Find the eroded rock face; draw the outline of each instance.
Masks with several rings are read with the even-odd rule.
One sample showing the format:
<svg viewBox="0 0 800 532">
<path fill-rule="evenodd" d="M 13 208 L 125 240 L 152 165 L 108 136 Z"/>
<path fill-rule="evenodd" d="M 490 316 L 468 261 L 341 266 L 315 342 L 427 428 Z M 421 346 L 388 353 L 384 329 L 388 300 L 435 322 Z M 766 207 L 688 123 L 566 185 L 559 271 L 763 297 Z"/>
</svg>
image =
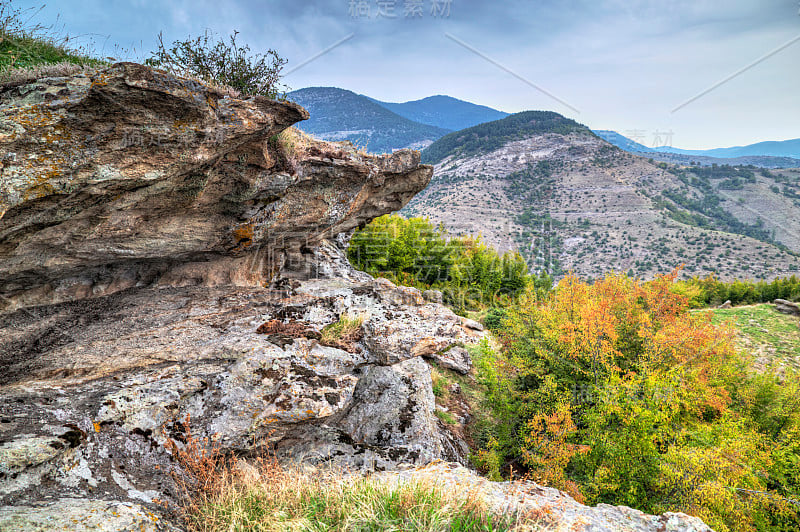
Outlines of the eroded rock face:
<svg viewBox="0 0 800 532">
<path fill-rule="evenodd" d="M 404 462 L 419 463 L 444 456 L 445 444 L 437 421 L 428 361 L 453 346 L 474 343 L 481 335 L 445 307 L 425 300 L 420 293 L 353 270 L 343 253 L 347 233 L 377 216 L 397 210 L 428 183 L 432 168 L 420 165 L 418 152 L 404 151 L 380 157 L 363 154 L 346 145 L 305 140 L 293 146 L 275 136 L 308 114 L 300 106 L 258 98 L 237 99 L 199 84 L 125 62 L 89 75 L 45 79 L 0 87 L 0 374 L 0 504 L 26 505 L 31 524 L 52 509 L 53 501 L 102 515 L 117 500 L 132 505 L 118 510 L 135 526 L 150 526 L 139 511 L 175 496 L 168 439 L 182 446 L 189 428 L 195 438 L 214 437 L 225 450 L 246 454 L 270 446 L 282 456 L 315 462 L 333 462 L 352 470 L 383 470 Z M 345 316 L 358 316 L 363 323 L 351 337 L 322 341 L 321 329 Z M 5 508 L 3 519 L 20 520 L 20 512 Z"/>
<path fill-rule="evenodd" d="M 117 294 L 0 314 L 4 368 L 2 373 L 0 435 L 0 502 L 38 501 L 52 497 L 97 497 L 151 504 L 154 499 L 168 498 L 174 489 L 168 472 L 175 466 L 165 444 L 168 438 L 180 442 L 187 436 L 182 421 L 188 419 L 194 437 L 216 437 L 223 448 L 245 453 L 272 443 L 280 455 L 314 463 L 331 462 L 351 470 L 383 470 L 401 463 L 423 463 L 445 456 L 452 444 L 440 430 L 426 357 L 436 359 L 440 354 L 427 348 L 432 345 L 448 347 L 475 343 L 482 334 L 461 325 L 462 319 L 440 305 L 424 301 L 414 289 L 395 286 L 384 280 L 317 279 L 305 281 L 290 280 L 282 289 L 219 287 L 182 287 L 129 289 Z M 345 349 L 321 344 L 319 331 L 345 314 L 363 317 L 362 334 Z M 391 336 L 409 352 L 398 361 L 388 360 L 383 351 L 372 349 L 394 318 L 406 323 L 425 322 L 429 328 L 393 330 Z M 264 323 L 284 325 L 261 328 Z"/>
<path fill-rule="evenodd" d="M 218 285 L 257 286 L 273 281 L 280 271 L 296 270 L 296 277 L 309 277 L 309 255 L 322 239 L 350 230 L 380 215 L 400 208 L 430 181 L 432 168 L 419 165 L 419 153 L 406 150 L 384 157 L 365 156 L 346 146 L 323 143 L 286 147 L 275 135 L 309 114 L 297 105 L 260 98 L 237 99 L 193 81 L 174 77 L 133 63 L 121 63 L 94 74 L 39 80 L 0 87 L 0 300 L 5 308 L 81 299 L 149 285 Z"/>
</svg>

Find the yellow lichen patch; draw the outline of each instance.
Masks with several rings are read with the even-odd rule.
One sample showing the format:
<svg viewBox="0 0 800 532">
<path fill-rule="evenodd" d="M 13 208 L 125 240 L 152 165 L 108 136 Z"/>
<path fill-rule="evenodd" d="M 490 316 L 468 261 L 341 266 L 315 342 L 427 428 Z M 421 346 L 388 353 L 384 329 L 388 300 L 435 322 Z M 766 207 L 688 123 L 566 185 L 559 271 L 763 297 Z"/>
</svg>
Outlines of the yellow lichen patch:
<svg viewBox="0 0 800 532">
<path fill-rule="evenodd" d="M 194 122 L 187 120 L 178 119 L 174 120 L 171 128 L 176 131 L 179 138 L 181 138 L 186 142 L 190 141 L 193 136 L 196 130 L 196 126 Z"/>
<path fill-rule="evenodd" d="M 23 107 L 17 107 L 10 109 L 7 115 L 10 120 L 22 126 L 26 129 L 34 128 L 51 125 L 61 117 L 43 104 L 38 104 Z M 18 138 L 20 135 L 16 135 L 12 138 Z"/>
<path fill-rule="evenodd" d="M 244 223 L 246 224 L 241 224 L 234 228 L 232 233 L 237 247 L 236 248 L 237 251 L 248 248 L 253 245 L 254 233 L 254 227 L 252 223 Z"/>
<path fill-rule="evenodd" d="M 92 77 L 91 83 L 91 87 L 100 86 L 105 86 L 108 84 L 108 80 L 113 76 L 103 71 L 100 72 L 98 72 L 96 76 Z"/>
<path fill-rule="evenodd" d="M 11 109 L 7 115 L 10 121 L 21 127 L 11 135 L 13 139 L 23 141 L 32 152 L 19 164 L 23 179 L 14 186 L 23 202 L 54 193 L 58 189 L 55 181 L 61 178 L 72 164 L 75 157 L 80 155 L 80 150 L 74 145 L 72 133 L 63 125 L 58 123 L 64 113 L 51 111 L 44 103 Z"/>
</svg>

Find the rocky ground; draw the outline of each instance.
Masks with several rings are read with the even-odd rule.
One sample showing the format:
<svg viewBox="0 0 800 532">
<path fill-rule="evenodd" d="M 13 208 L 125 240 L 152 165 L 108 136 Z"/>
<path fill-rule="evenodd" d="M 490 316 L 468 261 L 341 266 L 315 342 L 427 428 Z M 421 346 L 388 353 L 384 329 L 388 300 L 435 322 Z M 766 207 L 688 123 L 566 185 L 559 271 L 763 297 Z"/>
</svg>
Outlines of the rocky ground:
<svg viewBox="0 0 800 532">
<path fill-rule="evenodd" d="M 319 142 L 281 132 L 307 115 L 301 107 L 255 97 L 244 100 L 134 64 L 117 64 L 102 72 L 20 82 L 0 87 L 0 142 L 3 146 L 0 195 L 0 530 L 175 530 L 161 503 L 175 501 L 176 487 L 171 473 L 180 468 L 172 453 L 195 438 L 212 437 L 223 450 L 246 457 L 270 447 L 283 459 L 336 466 L 355 473 L 408 469 L 439 460 L 466 463 L 467 443 L 437 417 L 430 364 L 464 373 L 471 368 L 467 347 L 485 335 L 480 324 L 460 317 L 439 303 L 440 295 L 397 286 L 353 270 L 343 255 L 347 232 L 381 214 L 397 210 L 428 183 L 433 169 L 420 164 L 417 152 L 403 151 L 382 158 L 361 154 L 346 145 Z M 629 510 L 613 513 L 568 502 L 573 511 L 591 517 L 583 530 L 617 530 L 614 519 L 635 519 L 649 530 L 704 530 L 686 516 L 648 517 Z M 331 324 L 357 323 L 345 333 L 330 335 Z M 493 493 L 516 493 L 498 483 Z"/>
</svg>

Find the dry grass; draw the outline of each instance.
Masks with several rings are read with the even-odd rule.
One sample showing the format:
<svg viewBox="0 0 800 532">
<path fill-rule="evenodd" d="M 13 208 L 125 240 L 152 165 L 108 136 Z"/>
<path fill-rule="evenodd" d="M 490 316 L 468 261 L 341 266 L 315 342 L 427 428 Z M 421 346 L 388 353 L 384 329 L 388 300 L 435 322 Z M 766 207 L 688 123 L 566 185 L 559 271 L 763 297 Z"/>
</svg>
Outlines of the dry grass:
<svg viewBox="0 0 800 532">
<path fill-rule="evenodd" d="M 0 1 L 0 70 L 4 78 L 3 82 L 8 82 L 7 71 L 12 70 L 21 71 L 10 76 L 19 76 L 19 80 L 26 80 L 22 72 L 29 69 L 34 69 L 40 65 L 69 63 L 81 66 L 100 66 L 109 65 L 107 61 L 91 56 L 90 47 L 78 45 L 75 38 L 71 38 L 64 33 L 63 29 L 55 25 L 44 25 L 34 22 L 43 7 L 19 7 L 8 1 Z"/>
<path fill-rule="evenodd" d="M 323 328 L 321 332 L 321 343 L 328 346 L 335 347 L 351 352 L 358 352 L 358 344 L 363 338 L 363 333 L 362 326 L 366 318 L 363 314 L 352 316 L 344 312 L 337 322 L 331 324 Z"/>
<path fill-rule="evenodd" d="M 393 486 L 368 477 L 342 475 L 331 471 L 282 467 L 274 461 L 264 460 L 257 467 L 247 464 L 228 469 L 221 473 L 217 490 L 198 501 L 188 521 L 192 530 L 205 532 L 228 531 L 374 531 L 395 530 L 428 532 L 511 530 L 511 525 L 492 516 L 478 498 L 471 498 L 468 493 L 446 493 L 436 486 L 415 482 Z"/>
<path fill-rule="evenodd" d="M 0 72 L 0 83 L 4 84 L 13 83 L 25 83 L 39 79 L 51 77 L 65 77 L 74 75 L 79 73 L 88 74 L 96 69 L 85 65 L 79 65 L 65 61 L 53 64 L 43 64 L 22 68 L 11 68 Z"/>
<path fill-rule="evenodd" d="M 340 471 L 298 466 L 285 467 L 272 457 L 260 458 L 251 463 L 225 455 L 215 442 L 192 437 L 188 419 L 182 424 L 183 444 L 168 440 L 167 447 L 181 467 L 175 477 L 184 494 L 181 514 L 188 530 L 197 532 L 268 531 L 348 532 L 377 531 L 462 532 L 528 530 L 506 518 L 492 515 L 481 498 L 467 492 L 445 492 L 441 487 L 423 482 L 389 483 L 370 477 L 344 474 Z"/>
</svg>

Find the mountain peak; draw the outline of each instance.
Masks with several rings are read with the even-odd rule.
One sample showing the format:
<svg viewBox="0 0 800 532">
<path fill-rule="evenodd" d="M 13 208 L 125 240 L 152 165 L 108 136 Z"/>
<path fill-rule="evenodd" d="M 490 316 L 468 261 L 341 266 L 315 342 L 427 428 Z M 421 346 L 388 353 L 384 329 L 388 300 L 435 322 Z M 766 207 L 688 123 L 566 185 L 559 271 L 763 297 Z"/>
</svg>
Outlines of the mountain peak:
<svg viewBox="0 0 800 532">
<path fill-rule="evenodd" d="M 446 95 L 434 95 L 417 100 L 400 103 L 392 103 L 372 100 L 403 117 L 422 123 L 454 131 L 464 129 L 479 124 L 504 118 L 509 114 L 489 107 L 468 102 Z"/>
<path fill-rule="evenodd" d="M 367 97 L 348 90 L 335 87 L 310 87 L 291 92 L 286 96 L 310 111 L 310 119 L 301 123 L 297 127 L 324 140 L 337 141 L 346 140 L 373 152 L 390 152 L 403 148 L 421 149 L 450 131 L 445 129 L 412 121 L 395 113 Z"/>
</svg>

